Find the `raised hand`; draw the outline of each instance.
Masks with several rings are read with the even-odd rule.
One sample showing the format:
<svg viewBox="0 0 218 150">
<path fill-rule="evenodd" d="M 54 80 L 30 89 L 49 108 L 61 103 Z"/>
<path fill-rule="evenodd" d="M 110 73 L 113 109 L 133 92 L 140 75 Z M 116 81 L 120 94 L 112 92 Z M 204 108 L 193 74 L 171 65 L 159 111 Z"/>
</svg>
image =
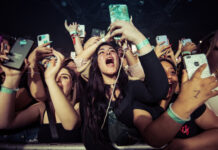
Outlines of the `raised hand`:
<svg viewBox="0 0 218 150">
<path fill-rule="evenodd" d="M 66 29 L 69 33 L 70 33 L 74 31 L 78 32 L 78 26 L 77 22 L 73 22 L 73 23 L 68 25 L 67 21 L 66 19 L 64 24 Z"/>
</svg>

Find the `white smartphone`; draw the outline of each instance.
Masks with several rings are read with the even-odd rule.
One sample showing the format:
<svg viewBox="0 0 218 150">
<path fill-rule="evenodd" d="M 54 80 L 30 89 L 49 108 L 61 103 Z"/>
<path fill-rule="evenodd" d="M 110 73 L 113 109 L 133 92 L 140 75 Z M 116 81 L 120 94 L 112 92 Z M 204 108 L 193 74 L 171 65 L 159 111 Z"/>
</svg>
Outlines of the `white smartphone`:
<svg viewBox="0 0 218 150">
<path fill-rule="evenodd" d="M 187 55 L 183 57 L 184 61 L 184 64 L 186 68 L 188 74 L 188 78 L 191 79 L 192 76 L 199 67 L 205 63 L 207 64 L 207 66 L 202 73 L 201 77 L 204 78 L 211 76 L 210 70 L 209 68 L 207 59 L 205 54 L 197 54 L 193 55 Z"/>
<path fill-rule="evenodd" d="M 192 43 L 192 40 L 189 38 L 185 39 L 181 39 L 183 40 L 181 41 L 183 46 L 184 46 L 188 43 L 190 43 L 188 42 Z"/>
<path fill-rule="evenodd" d="M 79 31 L 78 35 L 79 33 L 79 37 L 85 37 L 85 25 L 79 25 L 78 28 L 78 33 Z"/>
<path fill-rule="evenodd" d="M 159 35 L 157 36 L 156 37 L 156 43 L 158 44 L 164 42 L 164 43 L 160 45 L 169 45 L 167 36 L 165 35 Z"/>
<path fill-rule="evenodd" d="M 38 35 L 37 38 L 38 46 L 45 44 L 49 42 L 50 42 L 50 35 L 48 34 L 41 34 L 43 35 Z M 49 47 L 50 47 L 50 45 L 46 46 Z"/>
<path fill-rule="evenodd" d="M 72 59 L 74 59 L 76 55 L 76 54 L 73 50 L 70 54 Z"/>
</svg>

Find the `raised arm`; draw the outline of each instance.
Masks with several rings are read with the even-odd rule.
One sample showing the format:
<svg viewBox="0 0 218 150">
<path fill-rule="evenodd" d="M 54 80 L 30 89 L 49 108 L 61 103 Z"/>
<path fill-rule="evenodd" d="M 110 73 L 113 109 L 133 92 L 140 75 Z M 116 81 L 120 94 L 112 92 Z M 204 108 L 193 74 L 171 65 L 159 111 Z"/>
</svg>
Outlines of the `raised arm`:
<svg viewBox="0 0 218 150">
<path fill-rule="evenodd" d="M 36 100 L 40 101 L 44 101 L 48 98 L 46 94 L 44 86 L 42 80 L 41 75 L 42 75 L 38 66 L 39 64 L 39 60 L 46 56 L 48 56 L 52 55 L 52 48 L 45 47 L 51 43 L 47 43 L 49 44 L 43 44 L 43 45 L 36 48 L 35 48 L 33 52 L 29 55 L 28 60 L 30 64 L 28 68 L 28 83 L 30 90 L 31 94 Z"/>
<path fill-rule="evenodd" d="M 208 99 L 213 96 L 218 95 L 218 91 L 212 91 L 214 88 L 218 86 L 218 83 L 215 77 L 210 77 L 202 79 L 200 76 L 204 69 L 205 69 L 206 65 L 202 65 L 195 73 L 192 78 L 191 80 L 187 80 L 187 73 L 185 71 L 183 75 L 186 79 L 182 85 L 181 92 L 178 97 L 176 101 L 172 104 L 171 110 L 173 110 L 174 114 L 178 115 L 180 119 L 184 121 L 188 119 L 192 113 Z M 144 137 L 147 142 L 153 146 L 159 147 L 164 145 L 170 142 L 175 136 L 183 124 L 184 123 L 179 123 L 175 121 L 175 120 L 170 117 L 168 111 L 164 112 L 160 117 L 153 121 L 152 122 L 144 131 Z"/>
<path fill-rule="evenodd" d="M 77 55 L 79 55 L 83 50 L 82 44 L 80 38 L 78 34 L 78 26 L 77 22 L 73 22 L 73 23 L 69 25 L 68 26 L 67 21 L 66 19 L 64 24 L 66 29 L 69 33 L 71 37 L 74 47 L 76 54 Z"/>
<path fill-rule="evenodd" d="M 56 57 L 57 58 L 57 62 L 55 62 L 55 60 L 51 62 L 50 63 L 46 70 L 44 74 L 46 83 L 49 91 L 50 97 L 54 107 L 55 111 L 55 112 L 59 118 L 63 126 L 66 130 L 71 130 L 79 123 L 80 119 L 79 115 L 78 114 L 70 102 L 70 100 L 66 97 L 61 89 L 58 85 L 56 81 L 56 76 L 58 72 L 60 69 L 63 59 L 60 53 L 54 50 L 53 53 Z"/>
<path fill-rule="evenodd" d="M 146 91 L 153 97 L 149 98 L 146 99 L 150 99 L 150 102 L 156 102 L 160 100 L 167 94 L 168 88 L 168 83 L 167 78 L 165 72 L 160 63 L 154 52 L 152 47 L 146 37 L 131 23 L 130 23 L 123 21 L 118 21 L 111 24 L 111 36 L 120 35 L 122 35 L 120 39 L 120 41 L 127 40 L 135 44 L 136 44 L 138 50 L 139 56 L 140 61 L 143 68 L 146 76 L 146 80 L 145 80 L 147 88 L 140 92 L 145 93 Z M 134 92 L 137 93 L 139 92 L 138 89 L 134 89 Z M 147 97 L 141 97 L 142 100 Z M 140 96 L 143 94 L 135 94 Z M 143 95 L 147 95 L 149 94 L 145 94 Z"/>
</svg>

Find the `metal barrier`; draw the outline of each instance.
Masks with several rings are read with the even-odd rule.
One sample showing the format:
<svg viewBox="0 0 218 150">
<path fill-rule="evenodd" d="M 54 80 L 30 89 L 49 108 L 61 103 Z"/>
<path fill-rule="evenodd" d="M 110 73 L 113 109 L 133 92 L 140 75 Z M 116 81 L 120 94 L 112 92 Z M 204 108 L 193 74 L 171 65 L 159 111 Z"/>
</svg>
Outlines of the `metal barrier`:
<svg viewBox="0 0 218 150">
<path fill-rule="evenodd" d="M 83 144 L 82 143 L 64 144 L 57 143 L 41 144 L 20 144 L 4 143 L 0 143 L 0 150 L 86 150 Z M 138 144 L 126 146 L 118 146 L 114 144 L 114 147 L 118 148 L 120 150 L 161 150 L 156 148 L 150 146 L 146 144 Z"/>
</svg>

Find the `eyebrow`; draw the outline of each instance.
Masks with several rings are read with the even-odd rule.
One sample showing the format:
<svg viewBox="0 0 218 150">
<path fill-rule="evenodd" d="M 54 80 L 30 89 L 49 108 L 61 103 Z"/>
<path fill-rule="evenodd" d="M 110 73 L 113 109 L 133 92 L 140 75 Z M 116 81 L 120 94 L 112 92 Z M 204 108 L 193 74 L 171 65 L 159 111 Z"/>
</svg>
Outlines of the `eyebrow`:
<svg viewBox="0 0 218 150">
<path fill-rule="evenodd" d="M 63 75 L 71 76 L 72 75 L 65 73 L 60 74 Z"/>
</svg>

